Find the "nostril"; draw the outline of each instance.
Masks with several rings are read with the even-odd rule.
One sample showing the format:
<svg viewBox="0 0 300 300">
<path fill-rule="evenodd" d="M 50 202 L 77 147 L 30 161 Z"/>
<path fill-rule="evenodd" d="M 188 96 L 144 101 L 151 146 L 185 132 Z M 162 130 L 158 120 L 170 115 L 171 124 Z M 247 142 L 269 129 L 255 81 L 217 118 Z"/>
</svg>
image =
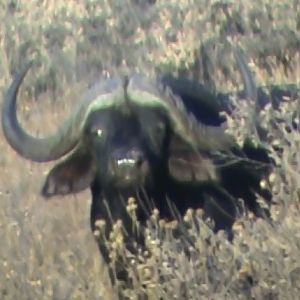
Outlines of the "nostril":
<svg viewBox="0 0 300 300">
<path fill-rule="evenodd" d="M 139 157 L 136 161 L 136 163 L 135 163 L 137 167 L 141 167 L 141 166 L 143 162 L 143 161 L 142 157 Z"/>
<path fill-rule="evenodd" d="M 129 156 L 135 161 L 136 165 L 140 166 L 141 165 L 143 160 L 143 156 L 141 152 L 137 150 L 132 150 L 131 152 L 130 150 Z"/>
</svg>

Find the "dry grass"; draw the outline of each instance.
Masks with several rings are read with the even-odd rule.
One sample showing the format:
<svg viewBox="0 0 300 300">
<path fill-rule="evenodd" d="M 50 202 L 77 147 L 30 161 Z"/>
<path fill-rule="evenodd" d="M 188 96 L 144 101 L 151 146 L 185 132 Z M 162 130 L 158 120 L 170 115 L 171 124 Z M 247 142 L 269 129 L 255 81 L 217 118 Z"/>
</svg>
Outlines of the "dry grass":
<svg viewBox="0 0 300 300">
<path fill-rule="evenodd" d="M 140 71 L 149 75 L 166 71 L 183 73 L 202 81 L 206 81 L 199 56 L 199 47 L 214 39 L 218 40 L 230 34 L 224 29 L 237 18 L 248 31 L 242 36 L 232 28 L 232 38 L 240 43 L 250 54 L 257 81 L 261 84 L 293 82 L 299 84 L 300 60 L 297 51 L 300 21 L 298 1 L 235 1 L 234 6 L 229 7 L 227 15 L 219 8 L 223 1 L 210 1 L 211 6 L 206 5 L 208 1 L 158 0 L 154 7 L 133 5 L 131 0 L 107 1 L 70 0 L 66 1 L 10 1 L 0 0 L 0 92 L 4 93 L 11 79 L 11 73 L 33 56 L 40 62 L 30 72 L 21 92 L 23 102 L 19 112 L 27 129 L 43 134 L 53 131 L 75 103 L 78 93 L 99 76 L 106 76 L 118 72 Z M 287 101 L 282 106 L 281 111 L 276 113 L 269 109 L 262 113 L 263 123 L 269 128 L 272 141 L 280 144 L 283 149 L 283 157 L 274 156 L 279 166 L 271 180 L 276 204 L 272 208 L 274 228 L 262 220 L 256 221 L 247 215 L 235 225 L 236 237 L 232 245 L 221 235 L 212 235 L 210 229 L 203 224 L 201 233 L 196 235 L 192 225 L 190 234 L 197 239 L 194 259 L 190 261 L 180 251 L 179 242 L 172 238 L 162 241 L 161 247 L 151 244 L 154 255 L 150 260 L 141 255 L 137 268 L 142 276 L 135 278 L 134 290 L 123 290 L 132 299 L 137 299 L 138 293 L 143 292 L 153 299 L 297 299 L 300 292 L 300 264 L 298 258 L 300 254 L 299 171 L 300 167 L 299 146 L 300 142 L 299 133 L 293 130 L 289 132 L 282 126 L 272 130 L 271 123 L 274 118 L 289 124 L 292 112 L 297 111 L 297 104 Z M 110 286 L 89 227 L 90 196 L 88 191 L 78 195 L 45 202 L 38 194 L 46 173 L 53 164 L 35 164 L 25 161 L 12 151 L 0 132 L 0 299 L 116 299 L 115 291 Z M 231 72 L 228 78 L 215 60 L 222 47 L 217 44 L 210 53 L 213 62 L 211 71 L 215 82 L 210 84 L 220 89 L 236 89 L 240 82 L 231 60 L 227 64 Z M 274 32 L 280 33 L 279 49 L 287 59 L 285 64 L 274 55 L 261 56 L 258 50 L 251 48 L 251 40 L 257 39 L 259 29 L 270 41 L 274 40 Z M 238 137 L 245 136 L 249 130 L 239 124 L 246 124 L 249 104 L 245 103 L 229 121 L 229 130 Z M 272 10 L 272 19 L 266 12 Z"/>
</svg>

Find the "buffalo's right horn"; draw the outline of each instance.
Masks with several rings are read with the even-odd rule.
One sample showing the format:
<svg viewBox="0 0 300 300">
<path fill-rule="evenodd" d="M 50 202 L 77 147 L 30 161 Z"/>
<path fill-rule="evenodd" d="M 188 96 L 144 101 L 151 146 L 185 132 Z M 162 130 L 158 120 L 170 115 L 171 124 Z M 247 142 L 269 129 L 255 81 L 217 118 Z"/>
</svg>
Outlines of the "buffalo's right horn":
<svg viewBox="0 0 300 300">
<path fill-rule="evenodd" d="M 27 72 L 32 65 L 32 62 L 27 64 L 21 72 L 16 75 L 5 96 L 2 111 L 2 125 L 4 134 L 8 142 L 12 148 L 25 158 L 38 162 L 45 162 L 55 160 L 70 152 L 76 145 L 79 141 L 86 120 L 92 111 L 99 110 L 116 105 L 121 103 L 124 96 L 123 81 L 119 78 L 110 79 L 101 84 L 97 84 L 88 94 L 83 100 L 71 116 L 58 130 L 55 134 L 48 137 L 40 138 L 35 137 L 26 132 L 21 125 L 17 117 L 16 106 L 18 90 Z"/>
</svg>

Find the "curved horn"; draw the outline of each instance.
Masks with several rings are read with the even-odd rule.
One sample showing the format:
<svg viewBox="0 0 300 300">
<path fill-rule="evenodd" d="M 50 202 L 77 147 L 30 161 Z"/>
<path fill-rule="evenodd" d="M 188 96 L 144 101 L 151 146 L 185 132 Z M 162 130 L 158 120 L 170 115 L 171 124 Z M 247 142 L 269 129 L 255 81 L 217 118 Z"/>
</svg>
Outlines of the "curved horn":
<svg viewBox="0 0 300 300">
<path fill-rule="evenodd" d="M 255 111 L 258 111 L 259 108 L 258 97 L 257 87 L 253 77 L 245 59 L 242 49 L 238 46 L 237 45 L 234 49 L 233 47 L 235 58 L 236 60 L 241 73 L 246 93 L 246 97 L 250 100 L 255 101 Z"/>
<path fill-rule="evenodd" d="M 116 87 L 123 91 L 123 85 L 119 78 L 110 80 L 103 85 L 98 86 L 92 90 L 87 99 L 83 99 L 77 110 L 58 130 L 55 134 L 44 138 L 37 138 L 27 133 L 22 127 L 17 117 L 16 109 L 17 95 L 21 84 L 27 72 L 32 65 L 30 61 L 21 72 L 16 75 L 5 96 L 2 111 L 2 125 L 4 134 L 8 142 L 14 150 L 24 157 L 33 161 L 40 162 L 45 162 L 58 159 L 73 149 L 79 141 L 82 128 L 87 117 L 90 112 L 113 104 L 116 98 L 111 93 L 116 90 Z M 113 94 L 119 96 L 121 93 Z"/>
<path fill-rule="evenodd" d="M 246 98 L 250 100 L 250 101 L 254 101 L 254 107 L 252 115 L 253 121 L 253 130 L 257 137 L 263 140 L 266 135 L 265 131 L 260 124 L 259 120 L 259 116 L 260 106 L 258 96 L 258 90 L 254 79 L 251 71 L 248 66 L 243 53 L 242 49 L 238 46 L 232 46 L 232 47 L 236 61 L 241 73 L 244 86 L 246 94 Z"/>
</svg>

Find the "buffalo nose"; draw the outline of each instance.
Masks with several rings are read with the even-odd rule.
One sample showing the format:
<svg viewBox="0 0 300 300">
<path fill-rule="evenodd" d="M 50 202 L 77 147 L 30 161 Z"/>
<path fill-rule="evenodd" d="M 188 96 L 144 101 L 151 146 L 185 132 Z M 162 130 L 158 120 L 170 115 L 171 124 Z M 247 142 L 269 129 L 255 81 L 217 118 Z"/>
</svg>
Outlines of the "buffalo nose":
<svg viewBox="0 0 300 300">
<path fill-rule="evenodd" d="M 130 188 L 135 187 L 141 184 L 146 178 L 148 170 L 147 166 L 147 160 L 142 151 L 138 149 L 134 148 L 128 149 L 120 148 L 114 150 L 111 154 L 109 163 L 108 168 L 107 180 L 112 182 L 116 186 L 120 188 Z"/>
<path fill-rule="evenodd" d="M 143 160 L 143 156 L 141 152 L 141 151 L 134 149 L 127 151 L 118 150 L 120 151 L 115 151 L 113 155 L 113 158 L 117 166 L 140 166 Z"/>
</svg>

